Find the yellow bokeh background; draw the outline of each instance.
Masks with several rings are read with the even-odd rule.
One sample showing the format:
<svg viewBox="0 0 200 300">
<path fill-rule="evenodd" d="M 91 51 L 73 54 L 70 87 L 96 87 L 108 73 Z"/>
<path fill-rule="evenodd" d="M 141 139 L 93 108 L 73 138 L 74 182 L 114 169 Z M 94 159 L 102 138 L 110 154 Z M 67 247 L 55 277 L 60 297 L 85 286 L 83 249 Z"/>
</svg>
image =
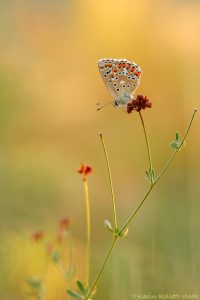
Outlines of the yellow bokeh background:
<svg viewBox="0 0 200 300">
<path fill-rule="evenodd" d="M 97 113 L 95 103 L 111 99 L 98 72 L 97 62 L 101 57 L 126 58 L 139 64 L 143 71 L 141 82 L 137 92 L 148 96 L 153 103 L 153 107 L 143 113 L 151 145 L 154 168 L 157 175 L 172 151 L 169 146 L 177 130 L 182 137 L 194 108 L 199 108 L 200 32 L 200 2 L 196 0 L 108 0 L 64 0 L 20 0 L 0 2 L 0 164 L 1 168 L 0 197 L 1 242 L 0 247 L 0 300 L 28 299 L 26 281 L 29 276 L 38 276 L 45 260 L 42 245 L 33 245 L 29 237 L 33 231 L 39 229 L 44 230 L 46 243 L 54 236 L 58 221 L 65 216 L 71 220 L 70 230 L 73 237 L 74 258 L 76 262 L 76 272 L 72 286 L 77 278 L 85 279 L 85 220 L 83 187 L 81 178 L 77 171 L 83 161 L 92 166 L 94 171 L 89 180 L 92 220 L 91 282 L 95 276 L 111 241 L 111 236 L 103 226 L 104 219 L 112 219 L 112 208 L 105 160 L 98 133 L 103 131 L 109 153 L 117 204 L 119 223 L 123 223 L 133 210 L 148 187 L 144 174 L 148 166 L 147 156 L 142 129 L 137 113 L 128 115 L 121 109 L 114 109 L 111 105 Z M 200 165 L 199 118 L 198 113 L 185 147 L 163 179 L 159 183 L 130 227 L 128 237 L 118 244 L 99 283 L 96 299 L 132 299 L 132 294 L 167 293 L 198 293 L 200 280 L 199 201 L 199 173 Z M 46 284 L 47 300 L 62 300 L 68 297 L 65 292 L 67 284 L 52 264 L 48 269 Z"/>
</svg>

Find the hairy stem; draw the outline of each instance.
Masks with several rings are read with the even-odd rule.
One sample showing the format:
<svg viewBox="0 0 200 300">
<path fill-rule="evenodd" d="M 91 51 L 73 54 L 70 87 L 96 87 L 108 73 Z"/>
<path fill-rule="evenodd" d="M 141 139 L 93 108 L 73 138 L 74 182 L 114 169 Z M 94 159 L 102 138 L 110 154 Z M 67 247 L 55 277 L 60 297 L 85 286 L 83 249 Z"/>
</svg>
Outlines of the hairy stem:
<svg viewBox="0 0 200 300">
<path fill-rule="evenodd" d="M 96 277 L 96 278 L 93 283 L 85 299 L 87 300 L 90 296 L 96 285 L 100 278 L 102 273 L 109 258 L 115 245 L 118 238 L 118 236 L 115 236 L 109 249 L 107 253 L 105 258 L 104 259 L 103 263 Z"/>
<path fill-rule="evenodd" d="M 111 171 L 110 167 L 109 160 L 106 147 L 105 142 L 103 136 L 102 132 L 101 134 L 100 132 L 100 136 L 104 152 L 104 153 L 106 159 L 107 167 L 109 178 L 110 187 L 111 193 L 112 198 L 113 210 L 114 221 L 115 231 L 118 229 L 117 220 L 116 208 L 114 192 L 113 187 Z"/>
<path fill-rule="evenodd" d="M 149 164 L 150 176 L 150 181 L 152 187 L 153 184 L 152 172 L 153 168 L 152 165 L 152 161 L 150 147 L 147 133 L 143 118 L 140 110 L 139 113 L 139 114 L 143 129 L 145 138 L 146 144 L 148 155 Z"/>
</svg>

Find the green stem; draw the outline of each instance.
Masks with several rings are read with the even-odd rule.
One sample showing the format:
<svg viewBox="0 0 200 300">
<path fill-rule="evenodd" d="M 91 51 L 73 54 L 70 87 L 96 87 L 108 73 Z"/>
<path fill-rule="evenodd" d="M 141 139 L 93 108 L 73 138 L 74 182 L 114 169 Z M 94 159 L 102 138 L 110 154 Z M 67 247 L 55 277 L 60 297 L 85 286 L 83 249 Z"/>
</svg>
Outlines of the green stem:
<svg viewBox="0 0 200 300">
<path fill-rule="evenodd" d="M 92 292 L 100 278 L 102 273 L 109 258 L 113 250 L 114 246 L 120 235 L 127 227 L 137 213 L 140 209 L 143 204 L 153 188 L 160 179 L 162 176 L 166 171 L 172 162 L 178 152 L 183 145 L 185 141 L 190 129 L 194 119 L 197 109 L 194 109 L 194 111 L 190 122 L 188 126 L 185 134 L 178 150 L 176 150 L 168 161 L 163 169 L 160 173 L 157 178 L 148 190 L 142 199 L 138 206 L 125 223 L 121 230 L 119 231 L 117 236 L 115 236 L 106 256 L 100 269 L 95 280 L 90 289 L 85 299 L 86 300 L 89 298 Z"/>
<path fill-rule="evenodd" d="M 166 164 L 154 182 L 144 196 L 138 206 L 129 218 L 125 223 L 121 230 L 120 229 L 120 234 L 124 231 L 137 213 L 140 209 L 143 204 L 151 191 L 156 184 L 160 179 L 162 176 L 166 171 L 173 161 L 175 157 L 182 147 L 185 141 L 190 129 L 194 119 L 195 115 L 197 111 L 195 108 L 191 119 L 184 136 L 182 141 L 180 144 L 179 148 L 176 150 L 175 151 L 167 162 Z"/>
<path fill-rule="evenodd" d="M 38 300 L 45 300 L 46 296 L 45 298 L 44 288 L 43 284 L 39 292 L 38 296 Z"/>
<path fill-rule="evenodd" d="M 73 253 L 72 240 L 71 235 L 72 234 L 68 233 L 68 246 L 67 244 L 68 248 L 68 255 L 69 265 L 67 273 L 68 277 L 69 275 L 68 280 L 70 281 L 73 275 Z"/>
<path fill-rule="evenodd" d="M 113 208 L 114 222 L 115 230 L 116 232 L 118 228 L 117 221 L 116 208 L 115 199 L 113 187 L 111 171 L 110 167 L 109 160 L 106 147 L 103 137 L 103 135 L 104 134 L 100 133 L 100 136 L 104 152 L 105 157 L 106 159 L 107 167 L 109 178 L 110 187 L 112 199 Z"/>
<path fill-rule="evenodd" d="M 64 240 L 64 250 L 68 252 L 67 254 L 68 260 L 67 258 L 68 265 L 66 269 L 64 255 L 62 260 L 60 260 L 60 263 L 56 263 L 55 265 L 65 280 L 68 280 L 69 283 L 73 275 L 73 259 L 72 242 L 70 232 L 68 232 L 70 231 L 66 232 L 66 236 Z M 61 251 L 62 249 L 62 244 L 61 246 Z"/>
<path fill-rule="evenodd" d="M 153 169 L 152 164 L 151 153 L 149 143 L 148 137 L 146 129 L 143 118 L 140 110 L 139 113 L 139 114 L 142 125 L 144 132 L 147 149 L 148 155 L 149 164 L 150 176 L 150 180 L 151 186 L 153 185 L 153 181 L 152 172 Z"/>
<path fill-rule="evenodd" d="M 102 273 L 109 258 L 115 245 L 117 240 L 119 236 L 115 236 L 110 247 L 108 251 L 101 267 L 96 277 L 96 278 L 93 283 L 85 299 L 86 300 L 89 298 L 97 283 Z"/>
<path fill-rule="evenodd" d="M 84 183 L 85 198 L 86 212 L 86 237 L 87 241 L 86 260 L 86 288 L 88 288 L 89 284 L 90 266 L 90 248 L 91 232 L 90 215 L 90 206 L 89 199 L 88 184 L 86 179 L 85 178 Z"/>
<path fill-rule="evenodd" d="M 188 126 L 184 136 L 182 140 L 178 149 L 176 150 L 168 161 L 163 169 L 155 181 L 154 184 L 158 181 L 163 174 L 169 166 L 173 160 L 176 155 L 180 150 L 184 144 L 188 134 L 191 127 L 196 113 L 197 113 L 197 109 L 194 109 L 193 114 L 191 118 L 190 122 Z"/>
</svg>

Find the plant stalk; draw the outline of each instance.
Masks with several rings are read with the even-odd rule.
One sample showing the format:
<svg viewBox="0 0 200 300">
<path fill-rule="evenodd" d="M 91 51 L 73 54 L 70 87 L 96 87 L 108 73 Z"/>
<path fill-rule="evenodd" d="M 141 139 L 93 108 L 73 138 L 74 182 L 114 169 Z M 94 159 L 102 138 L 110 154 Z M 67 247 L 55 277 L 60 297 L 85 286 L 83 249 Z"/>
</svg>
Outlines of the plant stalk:
<svg viewBox="0 0 200 300">
<path fill-rule="evenodd" d="M 139 111 L 139 114 L 143 129 L 145 138 L 146 145 L 147 149 L 149 164 L 150 176 L 151 174 L 150 178 L 150 182 L 151 186 L 153 185 L 153 181 L 152 172 L 153 171 L 152 162 L 150 147 L 148 137 L 147 131 L 145 126 L 143 117 L 142 116 L 141 111 Z"/>
<path fill-rule="evenodd" d="M 110 187 L 112 199 L 113 209 L 113 214 L 115 230 L 116 232 L 118 228 L 117 222 L 117 218 L 116 207 L 114 191 L 113 187 L 111 171 L 110 166 L 109 160 L 106 147 L 104 140 L 103 135 L 104 134 L 100 133 L 100 136 L 104 152 L 105 157 L 106 159 L 107 167 L 109 178 Z"/>
<path fill-rule="evenodd" d="M 154 182 L 147 191 L 137 207 L 122 227 L 122 228 L 114 238 L 112 243 L 108 251 L 101 267 L 94 282 L 91 287 L 85 299 L 86 300 L 88 300 L 92 292 L 100 278 L 103 271 L 116 243 L 116 242 L 120 236 L 120 235 L 127 227 L 141 208 L 145 201 L 148 196 L 153 188 L 157 183 L 166 171 L 173 161 L 175 157 L 183 145 L 186 139 L 189 132 L 195 116 L 197 109 L 194 109 L 193 114 L 182 141 L 179 147 L 179 149 L 175 150 L 175 151 L 166 164 Z M 100 134 L 100 136 L 102 140 L 102 136 Z M 105 145 L 104 142 L 103 145 Z"/>
<path fill-rule="evenodd" d="M 101 267 L 96 277 L 96 278 L 93 283 L 85 299 L 85 300 L 89 299 L 89 298 L 95 287 L 97 283 L 98 282 L 101 275 L 110 256 L 114 247 L 119 236 L 115 236 L 113 239 L 112 243 L 108 251 Z"/>
<path fill-rule="evenodd" d="M 86 246 L 87 244 L 86 249 L 86 280 L 85 280 L 86 287 L 87 289 L 89 285 L 90 267 L 90 259 L 91 235 L 91 227 L 90 210 L 89 193 L 88 188 L 88 184 L 86 179 L 84 179 L 84 185 L 85 197 L 86 215 Z"/>
<path fill-rule="evenodd" d="M 174 152 L 168 161 L 154 182 L 148 190 L 145 195 L 142 199 L 138 206 L 129 218 L 120 231 L 121 234 L 125 229 L 126 229 L 128 225 L 132 220 L 139 210 L 145 201 L 151 191 L 156 184 L 160 179 L 162 176 L 166 171 L 173 161 L 175 157 L 182 147 L 186 139 L 192 124 L 196 113 L 197 111 L 195 108 L 189 124 L 186 131 L 184 136 L 182 140 L 178 149 L 174 151 Z"/>
</svg>

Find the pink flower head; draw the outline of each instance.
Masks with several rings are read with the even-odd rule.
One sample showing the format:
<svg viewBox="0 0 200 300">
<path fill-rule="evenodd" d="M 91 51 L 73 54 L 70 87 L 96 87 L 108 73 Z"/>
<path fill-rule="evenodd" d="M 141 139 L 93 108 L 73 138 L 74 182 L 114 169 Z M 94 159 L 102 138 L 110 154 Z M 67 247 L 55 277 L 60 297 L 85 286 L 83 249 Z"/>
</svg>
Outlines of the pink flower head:
<svg viewBox="0 0 200 300">
<path fill-rule="evenodd" d="M 134 99 L 130 102 L 127 104 L 127 113 L 129 114 L 134 110 L 139 112 L 141 110 L 147 108 L 151 108 L 152 106 L 152 102 L 146 97 L 148 96 L 138 95 L 137 95 L 136 99 Z"/>
</svg>

